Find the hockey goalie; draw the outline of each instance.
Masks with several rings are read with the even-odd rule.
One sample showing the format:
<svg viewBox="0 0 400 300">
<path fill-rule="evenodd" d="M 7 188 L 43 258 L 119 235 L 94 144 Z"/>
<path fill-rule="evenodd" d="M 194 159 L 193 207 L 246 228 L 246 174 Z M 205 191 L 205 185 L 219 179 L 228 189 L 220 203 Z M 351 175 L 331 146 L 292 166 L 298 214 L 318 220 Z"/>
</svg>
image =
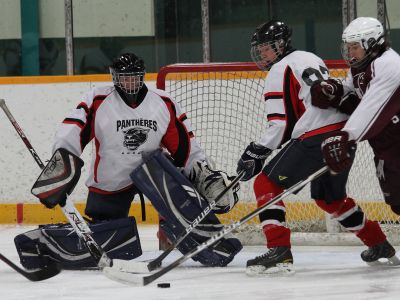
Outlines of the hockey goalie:
<svg viewBox="0 0 400 300">
<path fill-rule="evenodd" d="M 172 241 L 184 231 L 187 224 L 193 220 L 226 188 L 230 181 L 226 173 L 210 169 L 204 153 L 195 139 L 188 118 L 179 105 L 166 92 L 148 87 L 144 82 L 145 67 L 143 60 L 132 53 L 126 53 L 115 59 L 110 67 L 113 84 L 95 88 L 86 95 L 63 121 L 56 133 L 52 157 L 32 188 L 32 193 L 47 207 L 63 206 L 79 180 L 83 163 L 79 156 L 91 140 L 95 146 L 94 155 L 86 182 L 88 193 L 85 210 L 95 240 L 106 251 L 110 258 L 130 260 L 142 254 L 135 218 L 127 216 L 134 196 L 142 193 L 146 195 L 163 218 L 161 225 L 165 235 Z M 17 236 L 15 242 L 23 266 L 29 269 L 37 268 L 47 264 L 49 260 L 60 262 L 65 269 L 96 268 L 96 263 L 68 224 L 49 224 Z M 223 228 L 215 214 L 228 212 L 236 204 L 238 185 L 223 196 L 215 207 L 178 248 L 182 253 L 186 253 Z M 207 266 L 226 266 L 242 248 L 240 242 L 232 236 L 228 236 L 192 258 Z M 169 154 L 169 159 L 164 155 L 160 148 Z M 144 160 L 145 153 L 153 153 Z"/>
</svg>

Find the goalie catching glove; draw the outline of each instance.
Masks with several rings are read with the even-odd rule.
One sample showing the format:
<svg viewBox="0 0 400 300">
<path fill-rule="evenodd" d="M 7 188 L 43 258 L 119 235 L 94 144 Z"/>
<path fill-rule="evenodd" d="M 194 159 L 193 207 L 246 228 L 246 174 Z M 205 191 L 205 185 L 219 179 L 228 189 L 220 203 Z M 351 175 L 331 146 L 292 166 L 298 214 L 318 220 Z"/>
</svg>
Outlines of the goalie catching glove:
<svg viewBox="0 0 400 300">
<path fill-rule="evenodd" d="M 195 162 L 189 175 L 189 178 L 193 185 L 200 194 L 209 202 L 214 201 L 217 197 L 230 183 L 233 177 L 227 175 L 224 171 L 214 170 L 210 169 L 206 162 L 202 161 Z M 238 184 L 227 192 L 222 198 L 217 201 L 216 205 L 213 209 L 214 213 L 221 214 L 229 212 L 235 205 L 238 201 L 238 196 L 237 194 L 240 188 L 239 184 Z"/>
<path fill-rule="evenodd" d="M 243 176 L 242 181 L 247 181 L 259 173 L 262 169 L 267 158 L 273 151 L 261 145 L 257 145 L 255 142 L 251 142 L 247 147 L 241 157 L 238 163 L 237 168 L 237 174 L 244 171 L 245 175 Z"/>
<path fill-rule="evenodd" d="M 33 195 L 39 198 L 40 202 L 44 204 L 48 208 L 53 208 L 58 204 L 64 206 L 68 195 L 71 194 L 81 175 L 81 169 L 84 164 L 81 159 L 66 149 L 60 148 L 55 151 L 52 157 L 36 181 L 31 191 Z"/>
</svg>

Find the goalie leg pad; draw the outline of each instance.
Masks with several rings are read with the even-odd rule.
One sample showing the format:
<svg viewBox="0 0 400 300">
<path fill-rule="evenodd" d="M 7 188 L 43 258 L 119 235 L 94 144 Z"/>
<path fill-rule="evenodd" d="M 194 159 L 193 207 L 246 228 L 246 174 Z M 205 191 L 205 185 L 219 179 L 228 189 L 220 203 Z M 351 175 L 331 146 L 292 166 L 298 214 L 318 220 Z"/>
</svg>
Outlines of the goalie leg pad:
<svg viewBox="0 0 400 300">
<path fill-rule="evenodd" d="M 48 225 L 43 225 L 38 228 L 16 236 L 14 240 L 21 263 L 26 269 L 42 268 L 50 263 L 48 261 L 55 261 L 60 263 L 63 269 L 84 269 L 97 268 L 97 263 L 89 253 L 84 245 L 74 231 L 71 225 L 63 224 L 50 224 Z M 95 240 L 107 253 L 110 258 L 129 260 L 140 256 L 142 252 L 140 241 L 136 225 L 135 219 L 132 217 L 110 221 L 96 223 L 90 225 Z"/>
<path fill-rule="evenodd" d="M 197 261 L 206 266 L 213 267 L 222 267 L 228 265 L 232 261 L 234 257 L 242 248 L 242 246 L 239 240 L 232 237 L 224 238 L 220 240 L 209 248 L 202 251 L 196 255 L 191 258 L 195 261 Z M 207 241 L 208 237 L 203 236 L 194 234 L 190 234 L 176 247 L 183 255 L 191 251 L 202 243 Z M 169 240 L 176 240 L 177 237 L 176 232 L 176 227 L 173 225 L 160 219 L 160 224 L 161 230 L 165 233 Z"/>
<path fill-rule="evenodd" d="M 161 151 L 156 151 L 146 158 L 144 163 L 132 172 L 131 177 L 134 183 L 139 190 L 149 198 L 153 205 L 164 220 L 160 224 L 168 238 L 173 241 L 184 232 L 194 221 L 197 217 L 203 213 L 208 206 L 208 202 L 201 197 L 187 178 L 177 170 L 175 166 L 169 161 Z M 217 243 L 192 258 L 207 266 L 226 266 L 242 248 L 240 241 L 231 235 L 227 235 Z M 206 216 L 177 247 L 184 255 L 220 231 L 223 226 L 215 215 L 213 211 L 208 211 Z"/>
</svg>

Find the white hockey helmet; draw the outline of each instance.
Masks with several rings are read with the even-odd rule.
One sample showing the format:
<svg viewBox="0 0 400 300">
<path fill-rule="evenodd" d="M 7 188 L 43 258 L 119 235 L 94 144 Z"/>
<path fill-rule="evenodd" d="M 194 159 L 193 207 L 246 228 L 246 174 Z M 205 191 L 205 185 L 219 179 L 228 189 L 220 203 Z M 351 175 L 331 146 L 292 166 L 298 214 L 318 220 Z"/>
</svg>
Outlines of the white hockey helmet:
<svg viewBox="0 0 400 300">
<path fill-rule="evenodd" d="M 375 57 L 380 49 L 380 45 L 384 43 L 385 39 L 384 35 L 385 35 L 384 29 L 381 23 L 377 19 L 370 17 L 359 17 L 351 22 L 344 30 L 342 36 L 342 55 L 343 57 L 351 67 L 361 67 L 365 65 Z M 348 48 L 349 44 L 353 44 L 357 43 L 365 50 L 365 54 L 364 58 L 358 60 L 353 58 L 350 54 Z"/>
</svg>

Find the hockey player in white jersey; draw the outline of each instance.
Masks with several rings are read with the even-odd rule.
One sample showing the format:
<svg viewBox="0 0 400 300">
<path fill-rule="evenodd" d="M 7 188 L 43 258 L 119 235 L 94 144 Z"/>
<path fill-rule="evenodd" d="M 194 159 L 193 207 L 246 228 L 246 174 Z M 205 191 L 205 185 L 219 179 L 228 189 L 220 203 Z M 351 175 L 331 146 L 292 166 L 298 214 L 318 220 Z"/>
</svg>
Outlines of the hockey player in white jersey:
<svg viewBox="0 0 400 300">
<path fill-rule="evenodd" d="M 324 157 L 331 170 L 337 173 L 346 172 L 352 164 L 353 156 L 349 154 L 356 141 L 368 140 L 373 150 L 376 172 L 385 201 L 396 215 L 400 215 L 400 189 L 399 184 L 400 168 L 400 55 L 389 46 L 382 24 L 376 19 L 368 17 L 361 17 L 352 21 L 345 29 L 342 36 L 342 53 L 350 68 L 347 78 L 343 81 L 329 79 L 317 84 L 313 89 L 313 105 L 324 108 L 332 107 L 351 114 L 347 123 L 340 131 L 332 133 L 322 144 L 322 149 Z M 388 242 L 383 242 L 362 253 L 363 260 L 370 262 L 376 262 L 381 257 L 390 258 L 395 256 L 395 250 Z"/>
<path fill-rule="evenodd" d="M 94 142 L 94 153 L 86 184 L 89 190 L 86 204 L 85 213 L 94 224 L 127 218 L 131 203 L 135 195 L 141 192 L 147 194 L 144 190 L 139 191 L 130 174 L 143 163 L 144 154 L 152 153 L 161 148 L 168 152 L 171 160 L 190 180 L 195 189 L 208 201 L 213 201 L 230 182 L 227 175 L 221 171 L 213 170 L 207 165 L 205 154 L 196 141 L 189 120 L 179 105 L 164 91 L 151 88 L 144 83 L 145 68 L 143 60 L 132 53 L 126 53 L 115 59 L 110 67 L 113 85 L 97 87 L 90 91 L 62 123 L 57 131 L 53 148 L 54 153 L 66 154 L 74 161 L 71 165 L 77 172 L 69 190 L 59 195 L 59 190 L 52 190 L 50 194 L 45 188 L 50 174 L 41 174 L 40 188 L 34 188 L 33 192 L 38 190 L 47 192 L 34 193 L 49 209 L 63 202 L 78 180 L 83 163 L 79 158 L 90 141 Z M 172 199 L 172 203 L 153 205 L 164 210 L 159 214 L 164 217 L 170 240 L 178 236 L 187 224 L 168 224 L 172 221 L 193 219 L 198 216 L 205 205 L 198 207 L 198 202 L 206 200 L 196 198 L 196 203 L 189 203 L 182 190 L 182 195 L 174 195 L 177 199 Z M 213 234 L 213 230 L 219 231 L 222 227 L 213 213 L 224 213 L 232 209 L 238 200 L 237 195 L 238 185 L 225 194 L 204 220 L 209 232 L 197 231 L 187 237 L 179 249 L 187 252 Z M 242 246 L 236 238 L 227 239 L 215 247 L 219 247 L 217 251 L 206 249 L 197 260 L 206 265 L 214 265 L 223 266 L 230 262 Z M 77 263 L 78 258 L 67 255 L 64 249 L 60 249 L 59 253 L 54 254 L 56 260 L 63 259 L 64 267 L 69 267 L 71 260 L 73 268 L 93 266 L 93 262 Z M 28 248 L 34 251 L 36 240 L 45 238 L 40 236 L 32 241 L 32 235 L 19 238 L 19 253 L 26 253 Z M 140 243 L 138 249 L 131 257 L 122 256 L 122 258 L 133 258 L 141 254 Z M 181 186 L 180 182 L 167 182 L 171 187 Z M 120 241 L 122 252 L 127 241 Z M 161 177 L 166 173 L 161 170 L 156 170 Z M 47 186 L 54 186 L 55 177 Z M 43 256 L 47 253 L 43 252 L 32 254 Z M 175 172 L 180 176 L 178 169 L 167 172 Z M 36 267 L 34 260 L 29 268 Z M 63 248 L 63 245 L 56 244 L 57 248 Z M 120 253 L 116 250 L 116 255 L 125 255 Z M 187 201 L 184 205 L 178 201 Z M 106 245 L 112 242 L 110 237 Z M 30 257 L 23 257 L 27 262 Z M 118 243 L 114 248 L 118 250 Z"/>
<path fill-rule="evenodd" d="M 247 173 L 242 180 L 248 180 L 259 173 L 254 182 L 254 190 L 258 206 L 263 205 L 286 189 L 320 169 L 324 164 L 320 144 L 332 131 L 339 130 L 344 126 L 348 116 L 333 108 L 321 109 L 311 104 L 310 88 L 314 83 L 328 78 L 328 69 L 322 60 L 312 53 L 296 50 L 291 47 L 291 29 L 281 21 L 269 21 L 256 29 L 251 41 L 251 57 L 260 69 L 269 71 L 265 80 L 264 95 L 266 106 L 268 125 L 261 138 L 256 142 L 252 142 L 247 146 L 238 163 L 237 173 L 243 170 Z M 311 195 L 319 207 L 330 214 L 348 230 L 354 233 L 367 247 L 373 247 L 387 239 L 377 222 L 367 220 L 361 209 L 351 198 L 347 197 L 345 187 L 349 172 L 345 172 L 336 177 L 327 173 L 311 183 Z M 268 252 L 248 261 L 246 271 L 248 275 L 257 275 L 277 272 L 294 273 L 290 239 L 290 229 L 285 226 L 285 204 L 281 201 L 260 214 L 260 219 L 267 242 Z M 280 148 L 284 147 L 264 168 L 264 163 L 273 150 Z"/>
</svg>

